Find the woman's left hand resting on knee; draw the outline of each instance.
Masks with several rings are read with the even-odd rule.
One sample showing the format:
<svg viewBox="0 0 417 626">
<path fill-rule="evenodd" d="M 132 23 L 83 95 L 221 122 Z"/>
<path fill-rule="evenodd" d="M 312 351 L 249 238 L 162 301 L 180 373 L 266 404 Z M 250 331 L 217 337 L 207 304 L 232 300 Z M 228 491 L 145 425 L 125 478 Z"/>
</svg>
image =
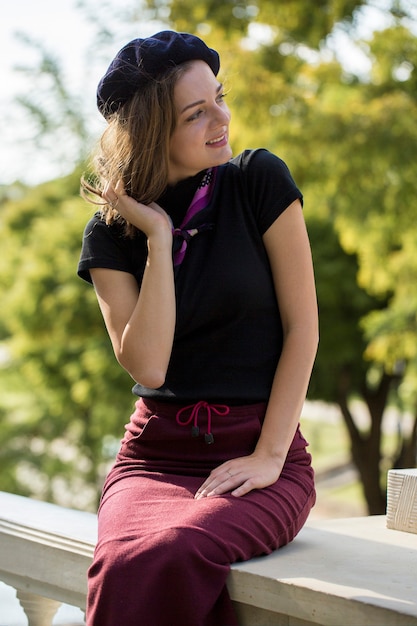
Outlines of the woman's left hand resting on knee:
<svg viewBox="0 0 417 626">
<path fill-rule="evenodd" d="M 234 496 L 242 496 L 254 489 L 258 489 L 266 487 L 276 482 L 280 474 L 283 462 L 279 463 L 277 459 L 264 457 L 258 454 L 254 453 L 251 455 L 237 458 L 226 462 L 214 469 L 206 480 L 198 490 L 194 498 L 197 499 L 218 495 L 230 492 Z"/>
</svg>

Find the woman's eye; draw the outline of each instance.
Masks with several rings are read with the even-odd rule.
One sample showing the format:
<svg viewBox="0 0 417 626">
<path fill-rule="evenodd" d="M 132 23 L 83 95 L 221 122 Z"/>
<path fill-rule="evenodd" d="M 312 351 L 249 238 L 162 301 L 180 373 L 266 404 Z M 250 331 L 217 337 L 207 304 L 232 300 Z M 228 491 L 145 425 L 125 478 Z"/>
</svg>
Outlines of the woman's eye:
<svg viewBox="0 0 417 626">
<path fill-rule="evenodd" d="M 202 110 L 198 110 L 188 118 L 187 117 L 187 121 L 192 121 L 196 119 L 201 115 L 203 111 Z"/>
</svg>

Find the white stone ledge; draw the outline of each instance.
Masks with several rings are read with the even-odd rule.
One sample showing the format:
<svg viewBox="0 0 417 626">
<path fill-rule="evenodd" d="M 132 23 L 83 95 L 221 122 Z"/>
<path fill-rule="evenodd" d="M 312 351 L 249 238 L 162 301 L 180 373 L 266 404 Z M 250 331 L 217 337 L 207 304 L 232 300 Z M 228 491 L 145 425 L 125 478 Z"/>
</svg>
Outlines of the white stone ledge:
<svg viewBox="0 0 417 626">
<path fill-rule="evenodd" d="M 230 576 L 229 589 L 234 600 L 254 605 L 273 613 L 295 617 L 303 623 L 314 623 L 332 626 L 413 626 L 417 624 L 417 538 L 410 534 L 387 529 L 385 516 L 317 521 L 309 522 L 293 542 L 269 556 L 234 565 Z M 281 624 L 271 621 L 266 624 Z"/>
<path fill-rule="evenodd" d="M 96 540 L 96 516 L 92 514 L 73 510 L 7 493 L 0 492 L 0 579 L 11 586 L 82 608 L 85 606 L 86 588 L 86 569 L 91 561 Z"/>
<path fill-rule="evenodd" d="M 233 565 L 228 584 L 231 596 L 236 604 L 241 626 L 309 626 L 315 624 L 331 626 L 417 626 L 417 535 L 388 529 L 385 516 L 309 522 L 291 544 L 268 556 Z M 13 587 L 84 609 L 86 594 L 86 571 L 91 562 L 96 536 L 96 515 L 0 492 L 0 579 Z"/>
</svg>

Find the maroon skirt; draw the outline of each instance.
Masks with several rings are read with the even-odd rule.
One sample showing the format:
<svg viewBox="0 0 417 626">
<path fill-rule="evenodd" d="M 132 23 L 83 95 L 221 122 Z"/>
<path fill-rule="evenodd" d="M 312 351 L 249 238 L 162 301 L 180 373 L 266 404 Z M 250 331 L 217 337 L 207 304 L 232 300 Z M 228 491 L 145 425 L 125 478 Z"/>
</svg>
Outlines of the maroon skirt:
<svg viewBox="0 0 417 626">
<path fill-rule="evenodd" d="M 265 404 L 226 407 L 222 405 L 198 403 L 197 409 L 140 399 L 131 417 L 115 463 L 105 482 L 99 512 L 99 535 L 93 563 L 89 571 L 88 586 L 87 626 L 236 626 L 237 622 L 226 586 L 231 563 L 266 554 L 290 542 L 303 526 L 315 501 L 314 477 L 310 455 L 306 450 L 307 443 L 297 429 L 279 479 L 271 486 L 237 497 L 226 494 L 195 500 L 194 495 L 210 471 L 226 460 L 251 454 L 258 440 L 266 408 Z"/>
</svg>

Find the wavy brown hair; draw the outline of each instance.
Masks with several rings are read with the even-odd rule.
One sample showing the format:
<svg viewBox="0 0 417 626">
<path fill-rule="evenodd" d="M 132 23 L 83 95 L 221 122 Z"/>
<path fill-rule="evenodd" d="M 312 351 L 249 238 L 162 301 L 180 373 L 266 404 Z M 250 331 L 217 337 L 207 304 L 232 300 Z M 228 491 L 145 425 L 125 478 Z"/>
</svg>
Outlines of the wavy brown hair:
<svg viewBox="0 0 417 626">
<path fill-rule="evenodd" d="M 162 78 L 151 80 L 114 114 L 108 120 L 108 126 L 102 135 L 95 152 L 92 156 L 92 172 L 88 177 L 84 175 L 81 180 L 81 194 L 87 201 L 100 206 L 103 217 L 108 225 L 116 221 L 124 224 L 127 235 L 132 236 L 136 228 L 129 223 L 109 204 L 99 199 L 107 181 L 114 186 L 121 179 L 126 192 L 138 201 L 147 204 L 157 200 L 166 188 L 168 183 L 169 150 L 170 140 L 176 125 L 177 117 L 174 100 L 174 89 L 178 80 L 190 66 L 189 62 L 171 68 Z"/>
</svg>

